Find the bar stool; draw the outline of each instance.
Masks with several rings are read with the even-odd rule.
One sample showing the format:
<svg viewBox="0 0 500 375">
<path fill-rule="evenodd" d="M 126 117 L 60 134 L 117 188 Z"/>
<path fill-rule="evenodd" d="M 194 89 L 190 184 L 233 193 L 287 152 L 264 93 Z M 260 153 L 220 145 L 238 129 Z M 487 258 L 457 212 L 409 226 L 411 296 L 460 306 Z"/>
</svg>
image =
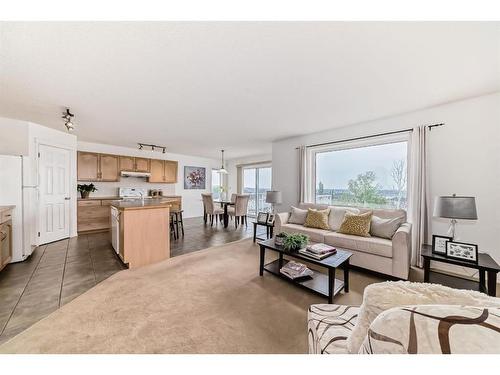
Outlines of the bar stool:
<svg viewBox="0 0 500 375">
<path fill-rule="evenodd" d="M 176 233 L 175 226 L 175 214 L 171 212 L 170 213 L 170 233 L 173 237 L 173 238 L 175 241 L 178 237 Z"/>
<path fill-rule="evenodd" d="M 179 228 L 181 231 L 183 237 L 184 235 L 183 218 L 182 213 L 183 215 L 183 210 L 176 209 L 172 209 L 171 212 L 174 218 L 173 220 L 175 225 L 175 229 L 177 238 L 179 238 Z"/>
</svg>

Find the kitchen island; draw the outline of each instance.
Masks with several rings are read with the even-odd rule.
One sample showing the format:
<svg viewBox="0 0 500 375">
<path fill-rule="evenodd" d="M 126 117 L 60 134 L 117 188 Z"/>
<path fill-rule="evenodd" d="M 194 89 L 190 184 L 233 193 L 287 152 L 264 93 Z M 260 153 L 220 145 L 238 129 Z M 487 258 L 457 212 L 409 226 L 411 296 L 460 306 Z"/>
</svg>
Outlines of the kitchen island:
<svg viewBox="0 0 500 375">
<path fill-rule="evenodd" d="M 174 206 L 177 198 L 160 198 L 158 199 L 147 199 L 143 200 L 139 199 L 114 201 L 111 202 L 111 215 L 113 223 L 112 228 L 112 238 L 113 246 L 122 261 L 127 264 L 131 269 L 159 262 L 170 257 L 170 208 Z"/>
</svg>

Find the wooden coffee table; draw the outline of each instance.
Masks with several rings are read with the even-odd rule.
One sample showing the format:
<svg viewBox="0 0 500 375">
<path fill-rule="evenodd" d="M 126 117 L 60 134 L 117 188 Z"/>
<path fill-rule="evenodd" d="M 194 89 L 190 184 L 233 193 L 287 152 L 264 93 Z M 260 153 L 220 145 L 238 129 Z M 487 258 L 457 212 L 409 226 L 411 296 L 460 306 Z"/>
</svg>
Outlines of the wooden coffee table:
<svg viewBox="0 0 500 375">
<path fill-rule="evenodd" d="M 301 254 L 297 251 L 287 251 L 281 246 L 275 245 L 274 238 L 268 240 L 259 242 L 260 250 L 260 263 L 259 274 L 263 277 L 264 270 L 291 283 L 320 295 L 328 298 L 328 303 L 333 303 L 333 298 L 342 290 L 349 293 L 349 278 L 350 258 L 353 254 L 346 250 L 337 248 L 337 253 L 322 260 L 316 260 Z M 283 258 L 285 256 L 290 257 L 310 263 L 328 269 L 328 275 L 312 270 L 314 275 L 293 280 L 281 274 L 280 271 L 281 267 L 289 261 Z M 264 265 L 266 248 L 279 253 L 279 259 Z M 335 274 L 338 267 L 343 268 L 344 274 L 344 280 L 336 279 Z"/>
</svg>

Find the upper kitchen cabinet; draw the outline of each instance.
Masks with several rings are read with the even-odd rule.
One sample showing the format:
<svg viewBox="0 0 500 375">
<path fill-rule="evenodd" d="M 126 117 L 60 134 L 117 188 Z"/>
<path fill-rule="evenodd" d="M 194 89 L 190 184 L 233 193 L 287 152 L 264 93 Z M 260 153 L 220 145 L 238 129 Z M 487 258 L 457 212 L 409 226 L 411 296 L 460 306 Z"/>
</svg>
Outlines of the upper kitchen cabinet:
<svg viewBox="0 0 500 375">
<path fill-rule="evenodd" d="M 177 183 L 177 178 L 178 162 L 176 161 L 152 159 L 150 159 L 150 168 L 151 175 L 149 178 L 149 182 L 156 183 Z"/>
<path fill-rule="evenodd" d="M 109 182 L 119 181 L 119 157 L 115 155 L 99 154 L 99 180 L 102 181 L 111 181 Z"/>
<path fill-rule="evenodd" d="M 133 157 L 127 156 L 120 156 L 120 171 L 146 172 L 150 172 L 150 160 L 146 158 Z"/>
<path fill-rule="evenodd" d="M 95 153 L 84 152 L 78 151 L 77 162 L 77 179 L 80 181 L 97 181 L 99 177 L 99 154 Z"/>
<path fill-rule="evenodd" d="M 138 172 L 150 172 L 150 159 L 136 157 L 135 160 L 135 171 Z"/>
<path fill-rule="evenodd" d="M 120 171 L 134 171 L 135 168 L 133 167 L 135 166 L 134 157 L 128 156 L 120 156 L 119 159 L 120 167 Z"/>
<path fill-rule="evenodd" d="M 177 183 L 178 162 L 176 161 L 164 160 L 165 166 L 165 178 L 164 182 L 169 183 Z"/>
</svg>

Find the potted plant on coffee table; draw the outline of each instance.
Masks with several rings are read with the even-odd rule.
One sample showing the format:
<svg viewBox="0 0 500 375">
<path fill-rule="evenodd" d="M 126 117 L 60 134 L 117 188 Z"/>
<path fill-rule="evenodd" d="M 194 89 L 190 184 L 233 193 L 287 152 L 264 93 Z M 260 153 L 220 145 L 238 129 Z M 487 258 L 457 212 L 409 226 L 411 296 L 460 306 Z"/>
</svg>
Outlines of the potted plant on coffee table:
<svg viewBox="0 0 500 375">
<path fill-rule="evenodd" d="M 78 184 L 77 187 L 78 192 L 80 192 L 82 198 L 85 199 L 89 197 L 90 192 L 94 192 L 98 190 L 97 189 L 93 183 L 89 183 L 91 184 Z"/>
<path fill-rule="evenodd" d="M 292 234 L 287 234 L 285 238 L 283 240 L 283 246 L 285 250 L 290 251 L 297 251 L 302 248 L 306 246 L 309 240 L 308 236 L 298 233 L 294 233 Z"/>
</svg>

